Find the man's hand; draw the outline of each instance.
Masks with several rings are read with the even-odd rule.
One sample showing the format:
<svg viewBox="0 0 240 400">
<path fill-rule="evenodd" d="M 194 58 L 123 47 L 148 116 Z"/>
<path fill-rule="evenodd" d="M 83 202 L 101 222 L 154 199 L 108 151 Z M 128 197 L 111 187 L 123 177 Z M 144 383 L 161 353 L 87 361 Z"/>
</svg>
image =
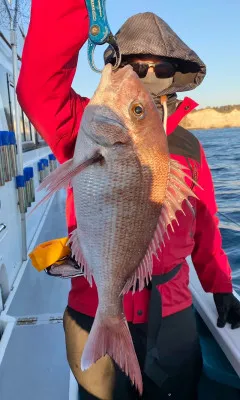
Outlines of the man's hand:
<svg viewBox="0 0 240 400">
<path fill-rule="evenodd" d="M 240 303 L 238 299 L 231 293 L 218 293 L 213 295 L 215 303 L 218 313 L 219 317 L 217 322 L 217 326 L 221 328 L 225 326 L 227 322 L 231 324 L 231 329 L 235 329 L 240 327 Z"/>
<path fill-rule="evenodd" d="M 45 271 L 48 275 L 56 277 L 60 277 L 65 279 L 70 278 L 72 279 L 80 276 L 84 276 L 84 273 L 82 269 L 71 256 L 68 256 L 63 258 L 57 263 L 53 264 L 45 269 Z"/>
</svg>

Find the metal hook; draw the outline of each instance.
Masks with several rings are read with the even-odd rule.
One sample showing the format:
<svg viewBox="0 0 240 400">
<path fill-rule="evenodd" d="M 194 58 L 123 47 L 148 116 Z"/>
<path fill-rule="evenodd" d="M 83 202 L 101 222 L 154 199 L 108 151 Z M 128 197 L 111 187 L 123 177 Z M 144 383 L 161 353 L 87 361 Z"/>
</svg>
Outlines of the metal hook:
<svg viewBox="0 0 240 400">
<path fill-rule="evenodd" d="M 108 43 L 113 49 L 115 53 L 116 57 L 116 62 L 113 68 L 114 70 L 118 68 L 121 62 L 121 56 L 119 47 L 115 38 L 111 31 L 107 20 L 106 13 L 105 4 L 106 0 L 85 0 L 87 8 L 90 21 L 90 25 L 88 45 L 88 60 L 91 68 L 96 72 L 102 72 L 96 66 L 94 60 L 94 51 L 97 45 L 102 45 Z"/>
<path fill-rule="evenodd" d="M 101 73 L 103 71 L 96 67 L 94 59 L 94 53 L 96 46 L 95 42 L 94 44 L 89 38 L 88 43 L 88 58 L 89 64 L 92 70 L 95 72 Z M 110 37 L 108 41 L 106 41 L 113 49 L 115 53 L 116 61 L 113 67 L 113 70 L 116 70 L 119 66 L 121 62 L 121 55 L 120 50 L 117 44 L 116 40 L 113 35 L 112 37 Z"/>
<path fill-rule="evenodd" d="M 111 34 L 110 36 L 109 34 L 108 42 L 109 44 L 113 49 L 115 53 L 116 59 L 115 65 L 113 66 L 113 70 L 117 69 L 120 66 L 121 62 L 121 55 L 120 50 L 115 37 Z"/>
</svg>

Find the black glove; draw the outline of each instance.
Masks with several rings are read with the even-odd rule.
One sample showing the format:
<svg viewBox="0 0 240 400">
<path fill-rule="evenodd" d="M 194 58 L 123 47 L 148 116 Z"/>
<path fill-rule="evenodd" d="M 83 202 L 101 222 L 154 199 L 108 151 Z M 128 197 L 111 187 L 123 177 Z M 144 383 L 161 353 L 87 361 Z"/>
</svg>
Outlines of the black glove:
<svg viewBox="0 0 240 400">
<path fill-rule="evenodd" d="M 221 328 L 225 326 L 227 322 L 231 324 L 231 329 L 235 329 L 240 327 L 240 303 L 238 299 L 231 293 L 218 293 L 213 295 L 215 303 L 218 313 L 219 317 L 217 321 L 217 326 Z"/>
</svg>

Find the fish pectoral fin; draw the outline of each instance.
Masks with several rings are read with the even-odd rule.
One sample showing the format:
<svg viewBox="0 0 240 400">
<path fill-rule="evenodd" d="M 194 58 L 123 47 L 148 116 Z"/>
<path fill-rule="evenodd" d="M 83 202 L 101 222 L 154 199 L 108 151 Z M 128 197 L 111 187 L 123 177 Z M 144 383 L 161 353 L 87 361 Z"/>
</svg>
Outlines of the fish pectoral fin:
<svg viewBox="0 0 240 400">
<path fill-rule="evenodd" d="M 47 190 L 47 194 L 33 209 L 29 214 L 29 216 L 44 202 L 48 200 L 54 193 L 63 188 L 67 188 L 71 183 L 72 178 L 77 175 L 86 168 L 91 165 L 97 162 L 102 160 L 103 157 L 96 151 L 90 158 L 78 164 L 76 162 L 73 158 L 62 164 L 48 176 L 47 176 L 39 186 L 37 190 L 38 191 L 45 189 Z"/>
<path fill-rule="evenodd" d="M 86 344 L 81 359 L 81 367 L 82 371 L 87 370 L 94 363 L 107 354 L 114 360 L 126 375 L 127 375 L 138 390 L 141 395 L 143 391 L 143 387 L 141 371 L 135 351 L 131 335 L 125 318 L 123 314 L 115 317 L 103 317 L 98 310 Z"/>
<path fill-rule="evenodd" d="M 188 199 L 190 197 L 198 198 L 186 183 L 184 178 L 186 177 L 197 186 L 202 189 L 188 174 L 184 172 L 185 167 L 176 161 L 171 159 L 170 164 L 170 171 L 168 184 L 165 197 L 156 229 L 145 256 L 140 265 L 135 272 L 132 277 L 129 278 L 125 285 L 121 294 L 123 295 L 127 293 L 132 289 L 133 295 L 136 291 L 138 280 L 140 292 L 151 280 L 152 276 L 153 264 L 152 255 L 155 255 L 158 259 L 158 251 L 161 251 L 162 244 L 165 246 L 164 236 L 167 235 L 167 238 L 170 239 L 168 231 L 169 225 L 174 233 L 173 220 L 179 225 L 176 215 L 176 211 L 182 211 L 184 215 L 183 206 L 184 200 L 192 212 L 194 213 L 194 209 Z"/>
<path fill-rule="evenodd" d="M 101 160 L 102 156 L 96 151 L 93 155 L 86 160 L 80 163 L 75 163 L 77 162 L 73 158 L 61 165 L 48 176 L 44 179 L 42 183 L 37 190 L 43 190 L 41 189 L 46 188 L 50 195 L 62 188 L 66 188 L 71 182 L 72 178 L 77 175 L 86 168 L 91 165 Z"/>
<path fill-rule="evenodd" d="M 81 269 L 80 269 L 84 276 L 88 281 L 91 287 L 92 287 L 92 274 L 84 257 L 81 248 L 78 236 L 77 228 L 72 233 L 71 231 L 70 237 L 68 242 L 71 246 L 72 257 L 73 255 L 78 265 L 81 265 Z"/>
</svg>

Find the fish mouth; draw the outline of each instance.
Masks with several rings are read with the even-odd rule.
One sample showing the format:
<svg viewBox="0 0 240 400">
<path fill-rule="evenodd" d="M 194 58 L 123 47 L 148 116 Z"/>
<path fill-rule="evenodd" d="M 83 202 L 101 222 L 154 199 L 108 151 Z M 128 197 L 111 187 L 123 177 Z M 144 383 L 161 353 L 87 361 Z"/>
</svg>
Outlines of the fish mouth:
<svg viewBox="0 0 240 400">
<path fill-rule="evenodd" d="M 121 120 L 114 118 L 107 117 L 102 115 L 97 115 L 99 116 L 95 116 L 92 121 L 100 123 L 107 123 L 105 124 L 116 126 L 120 128 L 125 131 L 127 131 L 127 129 L 125 125 L 121 122 Z"/>
</svg>

